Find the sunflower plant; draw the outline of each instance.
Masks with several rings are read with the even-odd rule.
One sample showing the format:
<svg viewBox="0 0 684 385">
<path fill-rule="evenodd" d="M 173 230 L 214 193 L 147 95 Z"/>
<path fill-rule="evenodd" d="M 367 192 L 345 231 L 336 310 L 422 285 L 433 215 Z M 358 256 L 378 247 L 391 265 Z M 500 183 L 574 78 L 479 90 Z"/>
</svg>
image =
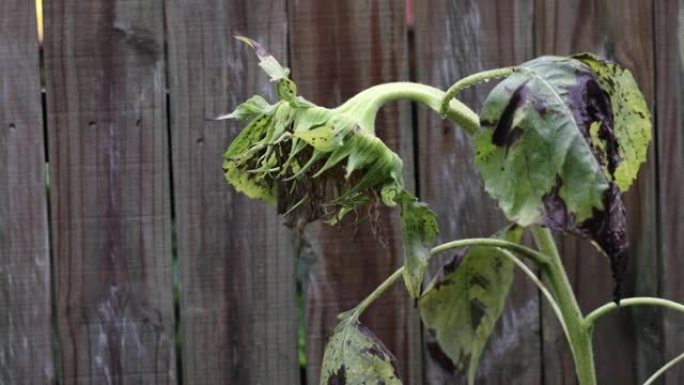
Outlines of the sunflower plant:
<svg viewBox="0 0 684 385">
<path fill-rule="evenodd" d="M 647 297 L 621 298 L 621 281 L 625 272 L 628 243 L 622 194 L 630 188 L 646 156 L 652 130 L 650 112 L 633 76 L 626 68 L 587 53 L 566 57 L 546 56 L 512 67 L 484 71 L 461 79 L 445 92 L 423 84 L 404 82 L 382 84 L 366 89 L 336 108 L 320 107 L 298 95 L 297 88 L 286 69 L 258 43 L 245 37 L 236 37 L 255 50 L 260 65 L 274 84 L 279 98 L 273 103 L 258 95 L 248 99 L 230 113 L 216 118 L 248 122 L 225 152 L 223 167 L 227 181 L 238 191 L 275 206 L 287 225 L 300 228 L 317 219 L 335 226 L 348 217 L 357 220 L 372 218 L 380 206 L 395 207 L 400 212 L 404 264 L 357 306 L 341 314 L 327 344 L 322 365 L 320 384 L 400 384 L 393 355 L 358 319 L 368 306 L 396 281 L 403 278 L 408 294 L 416 301 L 424 324 L 451 362 L 454 371 L 462 372 L 473 385 L 479 359 L 502 311 L 517 267 L 537 285 L 554 311 L 569 343 L 580 385 L 596 385 L 591 338 L 594 324 L 603 315 L 621 306 L 656 305 L 684 312 L 684 305 L 664 299 Z M 484 181 L 485 190 L 494 198 L 511 224 L 490 237 L 456 240 L 435 246 L 438 229 L 435 212 L 406 189 L 402 175 L 402 159 L 375 135 L 375 115 L 385 103 L 406 98 L 428 107 L 466 131 L 474 140 L 476 165 Z M 613 301 L 585 315 L 580 312 L 551 231 L 569 232 L 588 240 L 608 259 L 615 284 Z M 485 100 L 479 115 L 455 98 L 460 90 L 491 79 L 501 79 Z M 429 258 L 434 254 L 457 250 L 429 285 L 422 282 Z M 526 231 L 531 232 L 537 248 L 530 248 L 519 243 Z M 684 358 L 683 354 L 667 364 L 645 383 L 650 384 L 666 369 Z M 543 274 L 542 281 L 519 258 L 531 260 Z"/>
</svg>

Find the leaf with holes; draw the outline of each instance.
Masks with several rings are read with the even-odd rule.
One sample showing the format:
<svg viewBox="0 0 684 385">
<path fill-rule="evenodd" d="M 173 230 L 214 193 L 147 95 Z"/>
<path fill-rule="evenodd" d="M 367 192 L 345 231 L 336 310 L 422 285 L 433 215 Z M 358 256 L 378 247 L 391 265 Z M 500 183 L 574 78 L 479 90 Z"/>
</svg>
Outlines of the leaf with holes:
<svg viewBox="0 0 684 385">
<path fill-rule="evenodd" d="M 625 162 L 621 157 L 620 148 L 628 148 L 630 144 L 624 143 L 626 136 L 616 135 L 614 121 L 624 121 L 624 116 L 613 116 L 624 111 L 612 105 L 611 97 L 590 67 L 576 59 L 559 57 L 542 57 L 520 65 L 515 73 L 495 87 L 485 101 L 481 114 L 481 127 L 476 136 L 476 163 L 483 177 L 486 189 L 497 201 L 508 218 L 524 226 L 536 223 L 575 233 L 590 239 L 609 256 L 616 284 L 615 297 L 620 298 L 620 283 L 625 269 L 627 244 L 625 211 L 616 177 L 616 170 Z"/>
<path fill-rule="evenodd" d="M 479 359 L 501 313 L 513 279 L 514 267 L 513 262 L 500 252 L 497 248 L 480 246 L 462 250 L 443 266 L 419 302 L 420 313 L 426 328 L 436 340 L 438 345 L 432 342 L 428 349 L 433 358 L 448 371 L 466 371 L 469 383 L 473 385 Z M 515 243 L 520 241 L 523 231 L 520 227 L 512 225 L 497 236 Z"/>
<path fill-rule="evenodd" d="M 344 319 L 337 325 L 329 339 L 326 346 L 322 363 L 320 385 L 358 385 L 369 384 L 402 385 L 397 373 L 396 360 L 390 351 L 366 328 L 354 320 Z"/>
</svg>

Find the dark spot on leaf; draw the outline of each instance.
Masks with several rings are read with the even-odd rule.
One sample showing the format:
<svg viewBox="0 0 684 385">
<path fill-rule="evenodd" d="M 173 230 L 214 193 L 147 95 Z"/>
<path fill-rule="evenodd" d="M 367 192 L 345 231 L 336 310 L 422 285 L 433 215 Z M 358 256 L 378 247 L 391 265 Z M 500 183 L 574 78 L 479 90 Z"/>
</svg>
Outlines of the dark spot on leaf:
<svg viewBox="0 0 684 385">
<path fill-rule="evenodd" d="M 475 274 L 471 275 L 469 283 L 471 287 L 476 285 L 482 287 L 483 289 L 487 289 L 490 283 L 487 279 L 487 278 L 480 274 L 474 273 Z"/>
<path fill-rule="evenodd" d="M 535 99 L 534 102 L 533 106 L 535 110 L 539 113 L 540 116 L 543 116 L 547 111 L 546 107 L 544 103 L 541 99 Z"/>
<path fill-rule="evenodd" d="M 516 111 L 523 105 L 527 98 L 528 90 L 526 86 L 526 81 L 514 91 L 508 104 L 505 108 L 500 118 L 492 136 L 492 143 L 500 147 L 505 145 L 509 146 L 512 144 L 510 135 L 512 128 L 513 119 Z"/>
<path fill-rule="evenodd" d="M 627 266 L 627 257 L 628 241 L 626 231 L 626 212 L 619 189 L 615 184 L 611 182 L 608 189 L 604 192 L 603 199 L 604 210 L 594 210 L 591 218 L 577 224 L 573 215 L 569 213 L 559 193 L 562 183 L 561 177 L 557 177 L 556 185 L 544 198 L 544 203 L 546 214 L 544 224 L 555 229 L 564 230 L 589 239 L 593 240 L 608 257 L 610 261 L 612 274 L 615 284 L 613 299 L 618 304 L 621 297 L 621 286 Z"/>
<path fill-rule="evenodd" d="M 453 362 L 442 349 L 437 342 L 432 341 L 427 343 L 427 349 L 430 356 L 443 370 L 449 373 L 453 373 L 456 371 L 456 367 Z"/>
<path fill-rule="evenodd" d="M 448 261 L 444 263 L 443 267 L 442 267 L 444 274 L 449 274 L 455 271 L 461 263 L 467 254 L 469 249 L 468 248 L 464 248 L 456 251 L 453 255 Z"/>
<path fill-rule="evenodd" d="M 345 385 L 346 383 L 345 370 L 345 366 L 341 365 L 337 372 L 333 373 L 328 379 L 328 385 Z"/>
<path fill-rule="evenodd" d="M 578 127 L 600 165 L 606 165 L 608 172 L 613 175 L 620 160 L 618 152 L 618 144 L 613 131 L 613 114 L 609 95 L 600 85 L 593 73 L 589 71 L 578 72 L 576 85 L 568 88 L 568 103 Z M 602 153 L 592 139 L 590 132 L 590 128 L 593 122 L 600 122 L 598 137 L 606 143 L 606 154 Z"/>
<path fill-rule="evenodd" d="M 475 331 L 480 324 L 483 317 L 486 311 L 486 305 L 477 299 L 473 299 L 470 301 L 470 305 L 471 327 Z"/>
<path fill-rule="evenodd" d="M 440 279 L 436 281 L 436 282 L 433 287 L 434 290 L 437 290 L 443 287 L 444 286 L 448 286 L 454 283 L 453 282 L 451 279 L 440 277 Z"/>
<path fill-rule="evenodd" d="M 366 353 L 377 357 L 381 359 L 382 360 L 386 360 L 387 358 L 383 351 L 381 347 L 377 345 L 374 345 L 369 348 L 364 349 L 361 353 Z"/>
</svg>

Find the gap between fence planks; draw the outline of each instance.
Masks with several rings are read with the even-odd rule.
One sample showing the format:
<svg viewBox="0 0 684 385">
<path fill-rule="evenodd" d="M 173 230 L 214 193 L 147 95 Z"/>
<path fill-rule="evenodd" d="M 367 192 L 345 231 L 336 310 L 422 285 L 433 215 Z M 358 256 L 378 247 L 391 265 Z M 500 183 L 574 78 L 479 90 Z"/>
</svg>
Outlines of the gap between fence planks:
<svg viewBox="0 0 684 385">
<path fill-rule="evenodd" d="M 40 90 L 39 57 L 34 2 L 22 0 L 8 0 L 0 3 L 0 384 L 53 384 L 55 379 L 52 350 L 50 269 L 45 181 L 45 157 Z"/>
<path fill-rule="evenodd" d="M 408 80 L 407 34 L 403 2 L 391 0 L 364 2 L 346 0 L 334 1 L 302 0 L 289 2 L 290 51 L 293 74 L 301 95 L 322 106 L 333 107 L 367 87 L 383 82 Z M 379 217 L 382 235 L 376 236 L 367 224 L 332 227 L 321 224 L 311 224 L 305 237 L 311 243 L 301 251 L 300 256 L 308 256 L 310 265 L 305 274 L 308 384 L 318 384 L 323 349 L 328 335 L 336 323 L 336 315 L 353 307 L 387 277 L 402 262 L 398 223 L 390 211 L 383 209 Z M 400 377 L 408 384 L 418 384 L 421 376 L 418 325 L 405 290 L 400 283 L 370 308 L 361 321 L 386 344 L 398 359 Z M 385 107 L 380 113 L 376 126 L 376 133 L 403 158 L 405 180 L 412 185 L 413 176 L 412 137 L 409 106 L 406 102 Z M 385 245 L 380 244 L 384 236 Z"/>
<path fill-rule="evenodd" d="M 418 81 L 445 89 L 462 77 L 479 71 L 521 63 L 532 58 L 532 28 L 528 21 L 532 13 L 531 3 L 527 1 L 463 1 L 416 2 L 416 48 Z M 438 213 L 442 241 L 475 236 L 489 236 L 504 227 L 506 223 L 495 202 L 484 193 L 482 183 L 473 161 L 472 139 L 462 130 L 426 109 L 421 109 L 419 114 L 420 184 L 421 197 Z M 519 275 L 512 288 L 507 304 L 480 362 L 477 380 L 477 384 L 542 384 L 539 313 L 539 297 L 535 286 Z M 455 375 L 444 368 L 433 338 L 425 331 L 425 384 L 466 384 L 466 377 L 463 373 Z M 464 91 L 457 96 L 478 112 L 491 85 L 483 84 Z M 432 267 L 433 274 L 445 259 L 436 257 Z"/>
<path fill-rule="evenodd" d="M 175 384 L 176 378 L 171 258 L 170 195 L 165 94 L 163 0 L 53 0 L 45 3 L 45 59 L 47 79 L 48 132 L 52 181 L 51 197 L 58 339 L 60 384 Z"/>
<path fill-rule="evenodd" d="M 183 384 L 299 384 L 299 369 L 297 352 L 294 259 L 290 238 L 275 210 L 263 202 L 251 200 L 226 183 L 222 169 L 223 154 L 230 142 L 244 126 L 244 122 L 210 122 L 205 119 L 227 113 L 252 95 L 259 94 L 275 100 L 274 85 L 258 65 L 254 51 L 231 36 L 241 34 L 258 41 L 283 64 L 287 65 L 287 26 L 285 1 L 258 0 L 250 2 L 207 0 L 193 2 L 170 0 L 167 8 L 170 78 L 170 106 L 174 188 L 180 274 L 180 307 Z"/>
<path fill-rule="evenodd" d="M 586 2 L 581 0 L 565 1 L 537 1 L 535 11 L 537 55 L 550 54 L 561 55 L 590 51 L 620 63 L 632 71 L 646 98 L 649 107 L 653 107 L 654 85 L 652 6 L 650 2 L 631 0 Z M 662 338 L 659 323 L 660 310 L 652 308 L 635 308 L 609 316 L 600 322 L 594 333 L 594 347 L 598 371 L 598 383 L 640 384 L 657 368 L 662 359 Z M 642 166 L 637 181 L 624 198 L 627 209 L 630 265 L 624 286 L 625 296 L 643 295 L 658 295 L 658 256 L 656 226 L 656 167 L 653 143 L 646 164 Z M 561 250 L 582 309 L 585 313 L 609 301 L 614 285 L 607 260 L 585 241 L 564 236 Z M 565 341 L 551 311 L 546 307 L 544 320 L 546 380 L 548 384 L 574 384 L 571 357 Z"/>
<path fill-rule="evenodd" d="M 684 259 L 681 254 L 684 249 L 684 176 L 681 171 L 684 164 L 684 137 L 682 116 L 684 105 L 684 65 L 682 58 L 684 46 L 680 36 L 683 28 L 681 16 L 684 11 L 684 1 L 659 1 L 654 1 L 655 22 L 655 83 L 657 143 L 657 156 L 660 169 L 658 184 L 659 199 L 658 212 L 660 255 L 660 296 L 680 302 L 684 301 Z M 684 350 L 684 316 L 665 311 L 662 325 L 655 324 L 659 320 L 654 318 L 652 328 L 658 330 L 662 327 L 663 360 L 670 360 Z M 684 366 L 680 364 L 670 369 L 664 376 L 664 385 L 680 384 L 684 376 Z"/>
</svg>

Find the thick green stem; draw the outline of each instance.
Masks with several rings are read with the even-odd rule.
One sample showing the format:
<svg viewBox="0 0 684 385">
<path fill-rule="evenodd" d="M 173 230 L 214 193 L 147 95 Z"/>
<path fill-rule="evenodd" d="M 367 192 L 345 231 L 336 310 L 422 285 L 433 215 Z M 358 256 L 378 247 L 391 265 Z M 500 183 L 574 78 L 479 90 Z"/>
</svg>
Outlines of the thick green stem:
<svg viewBox="0 0 684 385">
<path fill-rule="evenodd" d="M 364 123 L 374 123 L 377 112 L 383 105 L 394 101 L 408 99 L 427 106 L 435 111 L 439 112 L 445 92 L 436 88 L 422 84 L 410 82 L 394 82 L 377 85 L 360 92 L 335 110 L 343 114 L 348 113 Z M 476 113 L 458 100 L 450 100 L 444 116 L 453 121 L 470 133 L 474 133 L 479 127 L 479 119 Z"/>
<path fill-rule="evenodd" d="M 447 108 L 449 104 L 458 92 L 473 85 L 483 81 L 487 81 L 493 79 L 506 77 L 513 73 L 515 69 L 514 67 L 505 67 L 484 71 L 470 75 L 459 80 L 448 89 L 442 102 L 439 111 L 440 115 L 447 116 Z"/>
<path fill-rule="evenodd" d="M 604 315 L 614 310 L 626 307 L 633 306 L 647 305 L 660 306 L 684 313 L 684 305 L 670 300 L 653 297 L 634 297 L 632 298 L 621 299 L 619 307 L 613 302 L 604 305 L 596 309 L 586 316 L 585 322 L 588 326 L 593 327 L 598 319 Z"/>
<path fill-rule="evenodd" d="M 532 232 L 535 241 L 540 251 L 550 259 L 548 264 L 541 267 L 554 293 L 567 329 L 567 337 L 575 363 L 575 369 L 580 385 L 596 385 L 596 379 L 590 328 L 585 321 L 575 298 L 572 287 L 565 271 L 551 232 L 545 228 L 534 226 Z"/>
</svg>

